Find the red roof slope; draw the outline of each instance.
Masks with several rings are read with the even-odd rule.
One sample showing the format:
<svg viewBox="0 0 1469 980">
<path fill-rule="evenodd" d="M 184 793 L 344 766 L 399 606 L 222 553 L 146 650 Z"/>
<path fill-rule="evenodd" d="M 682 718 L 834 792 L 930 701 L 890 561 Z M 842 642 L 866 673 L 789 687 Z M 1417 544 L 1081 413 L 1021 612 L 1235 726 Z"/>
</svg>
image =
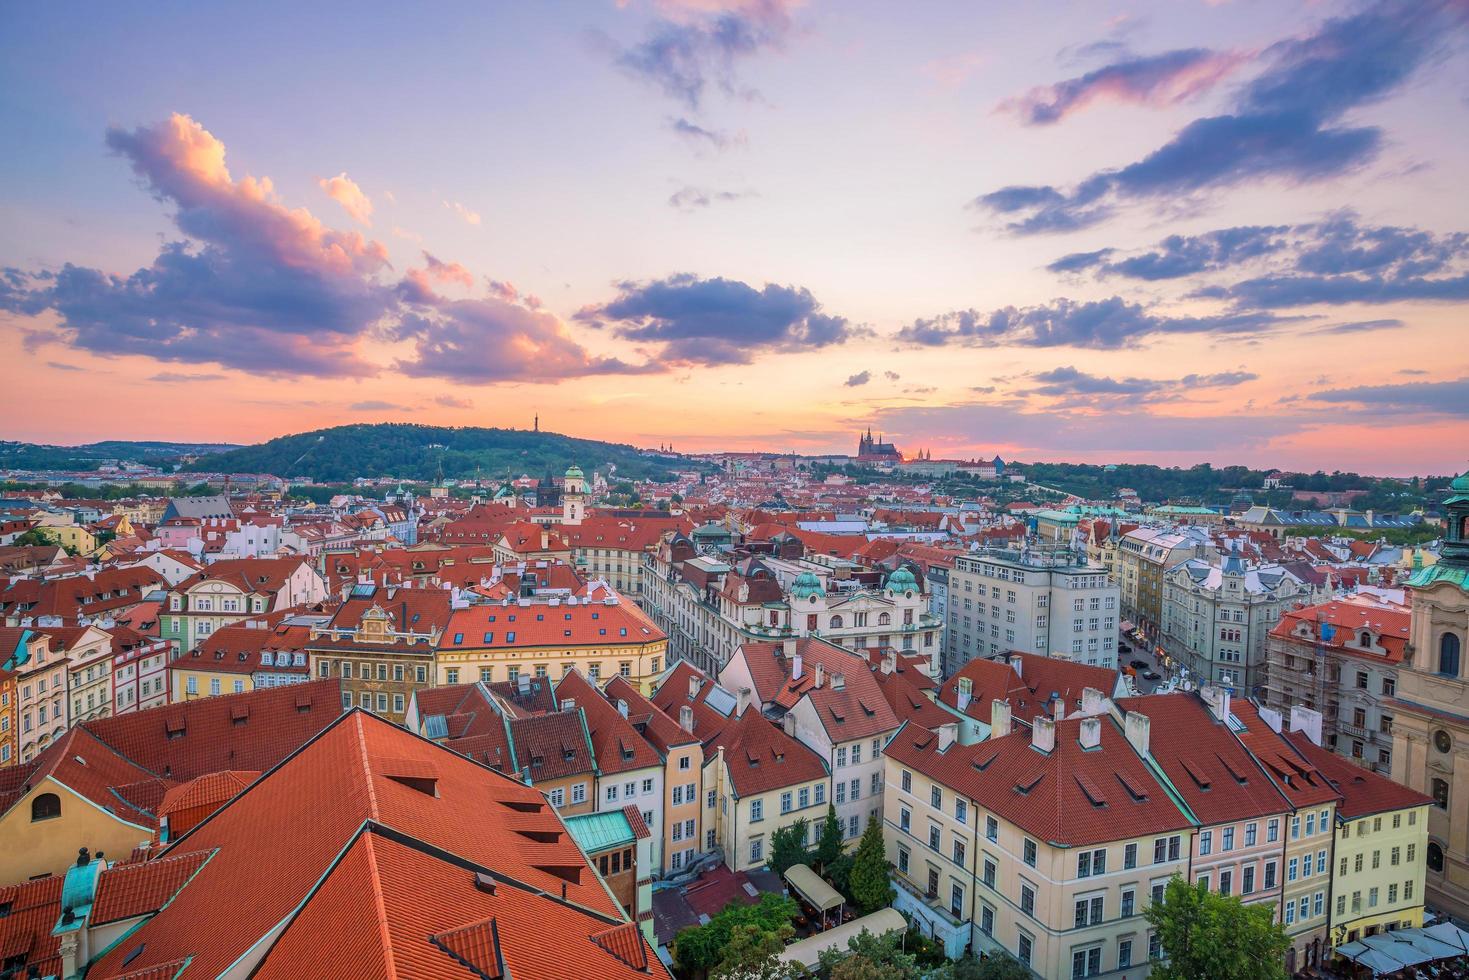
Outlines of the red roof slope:
<svg viewBox="0 0 1469 980">
<path fill-rule="evenodd" d="M 736 795 L 744 797 L 820 779 L 827 775 L 826 765 L 820 756 L 761 715 L 757 708 L 752 707 L 728 723 L 720 734 L 719 741 L 725 751 L 724 757 Z"/>
<path fill-rule="evenodd" d="M 1270 776 L 1278 789 L 1297 809 L 1340 799 L 1340 795 L 1323 773 L 1291 746 L 1280 733 L 1275 732 L 1260 716 L 1254 704 L 1241 698 L 1231 700 L 1231 713 L 1241 727 L 1236 731 L 1240 740 Z"/>
<path fill-rule="evenodd" d="M 1324 775 L 1342 798 L 1336 809 L 1338 816 L 1348 820 L 1379 813 L 1433 803 L 1432 798 L 1398 783 L 1380 774 L 1356 765 L 1345 758 L 1316 745 L 1301 732 L 1292 732 L 1282 736 L 1302 757 Z"/>
<path fill-rule="evenodd" d="M 555 685 L 555 696 L 563 710 L 568 699 L 584 711 L 598 770 L 603 774 L 614 774 L 661 765 L 658 754 L 634 727 L 628 718 L 622 716 L 617 708 L 577 670 L 573 669 Z"/>
</svg>

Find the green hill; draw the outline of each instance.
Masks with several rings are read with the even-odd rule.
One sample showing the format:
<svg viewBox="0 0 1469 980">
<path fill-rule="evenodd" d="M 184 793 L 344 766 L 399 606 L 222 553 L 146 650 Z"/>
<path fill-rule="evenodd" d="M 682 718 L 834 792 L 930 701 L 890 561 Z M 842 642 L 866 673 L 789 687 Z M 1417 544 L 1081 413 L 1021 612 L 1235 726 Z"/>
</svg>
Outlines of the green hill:
<svg viewBox="0 0 1469 980">
<path fill-rule="evenodd" d="M 268 473 L 285 478 L 305 477 L 320 482 L 345 482 L 357 477 L 391 477 L 420 481 L 433 480 L 441 468 L 445 478 L 501 478 L 550 473 L 559 476 L 573 461 L 589 472 L 615 465 L 618 479 L 671 478 L 675 466 L 682 465 L 675 458 L 643 455 L 633 446 L 574 438 L 554 433 L 509 429 L 470 427 L 457 428 L 400 423 L 347 425 L 280 437 L 270 441 L 204 457 L 184 468 L 196 472 Z"/>
<path fill-rule="evenodd" d="M 223 452 L 237 447 L 230 444 L 202 444 L 147 441 L 130 441 L 112 440 L 76 446 L 61 446 L 0 440 L 0 467 L 33 470 L 67 469 L 90 470 L 102 463 L 132 461 L 163 467 L 180 457 Z"/>
</svg>

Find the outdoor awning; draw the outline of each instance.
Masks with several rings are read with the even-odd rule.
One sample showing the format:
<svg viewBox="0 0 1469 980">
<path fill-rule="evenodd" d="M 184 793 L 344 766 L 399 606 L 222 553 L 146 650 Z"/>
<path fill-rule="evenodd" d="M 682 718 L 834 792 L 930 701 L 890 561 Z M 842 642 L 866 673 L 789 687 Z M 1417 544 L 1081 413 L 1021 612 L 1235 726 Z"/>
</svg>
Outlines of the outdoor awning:
<svg viewBox="0 0 1469 980">
<path fill-rule="evenodd" d="M 1336 953 L 1372 970 L 1375 976 L 1398 972 L 1404 968 L 1404 963 L 1359 941 L 1355 941 L 1335 948 Z"/>
<path fill-rule="evenodd" d="M 1363 937 L 1362 942 L 1368 946 L 1393 958 L 1410 967 L 1439 958 L 1415 945 L 1406 937 L 1398 938 L 1395 932 Z"/>
<path fill-rule="evenodd" d="M 790 867 L 785 873 L 785 879 L 798 894 L 810 905 L 820 911 L 824 912 L 841 906 L 844 902 L 843 896 L 823 880 L 808 865 L 801 864 Z"/>
<path fill-rule="evenodd" d="M 798 962 L 808 968 L 816 967 L 821 952 L 830 949 L 846 950 L 850 939 L 858 935 L 864 930 L 876 936 L 881 936 L 896 930 L 906 930 L 907 924 L 902 914 L 891 908 L 886 908 L 817 934 L 789 945 L 778 956 L 779 961 L 787 963 Z"/>
<path fill-rule="evenodd" d="M 1120 624 L 1122 632 L 1126 633 L 1131 632 L 1134 628 L 1134 624 L 1129 620 L 1123 619 Z"/>
<path fill-rule="evenodd" d="M 1394 938 L 1411 944 L 1434 960 L 1456 957 L 1464 954 L 1464 950 L 1453 943 L 1435 938 L 1422 929 L 1395 930 L 1390 935 Z"/>
<path fill-rule="evenodd" d="M 1458 946 L 1460 952 L 1469 952 L 1469 933 L 1459 927 L 1450 921 L 1445 921 L 1423 929 L 1423 934 L 1446 944 Z"/>
</svg>

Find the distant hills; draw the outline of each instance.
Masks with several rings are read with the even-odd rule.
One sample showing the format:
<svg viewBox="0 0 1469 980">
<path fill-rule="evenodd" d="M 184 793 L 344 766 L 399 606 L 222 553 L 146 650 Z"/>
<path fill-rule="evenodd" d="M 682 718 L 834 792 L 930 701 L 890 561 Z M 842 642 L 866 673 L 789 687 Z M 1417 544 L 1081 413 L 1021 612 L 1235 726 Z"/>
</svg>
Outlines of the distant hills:
<svg viewBox="0 0 1469 980">
<path fill-rule="evenodd" d="M 101 463 L 132 461 L 165 467 L 181 457 L 217 453 L 237 448 L 236 444 L 216 443 L 182 443 L 155 441 L 132 441 L 110 440 L 77 446 L 61 446 L 12 441 L 0 441 L 0 468 L 43 470 L 93 469 Z"/>
<path fill-rule="evenodd" d="M 554 433 L 482 427 L 448 427 L 401 423 L 345 425 L 275 438 L 263 443 L 211 454 L 183 467 L 190 472 L 268 473 L 287 478 L 305 477 L 318 482 L 346 482 L 358 477 L 394 477 L 418 481 L 432 480 L 441 471 L 449 479 L 480 477 L 487 479 L 550 474 L 558 477 L 574 462 L 590 475 L 594 468 L 606 473 L 610 464 L 616 466 L 616 479 L 672 479 L 674 467 L 682 464 L 676 458 L 644 454 L 629 445 L 574 438 Z"/>
</svg>

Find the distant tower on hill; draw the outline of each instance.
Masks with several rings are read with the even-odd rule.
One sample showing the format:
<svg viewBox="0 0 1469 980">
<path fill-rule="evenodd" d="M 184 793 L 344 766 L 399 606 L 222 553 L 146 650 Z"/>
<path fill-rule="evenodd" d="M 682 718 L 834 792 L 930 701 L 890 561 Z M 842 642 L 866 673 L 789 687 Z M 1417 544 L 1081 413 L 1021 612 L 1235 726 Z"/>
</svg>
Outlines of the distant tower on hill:
<svg viewBox="0 0 1469 980">
<path fill-rule="evenodd" d="M 534 414 L 533 432 L 538 433 L 539 431 L 539 420 L 538 413 Z"/>
</svg>

